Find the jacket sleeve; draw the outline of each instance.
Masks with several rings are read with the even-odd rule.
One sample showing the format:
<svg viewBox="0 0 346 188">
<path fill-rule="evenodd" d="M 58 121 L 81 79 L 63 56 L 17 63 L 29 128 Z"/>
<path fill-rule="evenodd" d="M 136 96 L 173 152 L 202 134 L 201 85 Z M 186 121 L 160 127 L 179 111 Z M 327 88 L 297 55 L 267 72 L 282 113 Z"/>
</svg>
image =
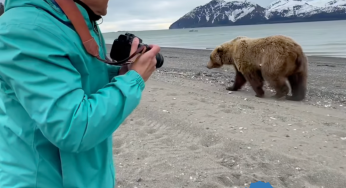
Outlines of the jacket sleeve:
<svg viewBox="0 0 346 188">
<path fill-rule="evenodd" d="M 119 71 L 121 67 L 116 65 L 110 65 L 108 64 L 106 65 L 108 70 L 109 80 L 111 81 L 113 78 L 114 77 L 119 75 Z"/>
<path fill-rule="evenodd" d="M 58 35 L 38 26 L 23 25 L 8 25 L 2 28 L 0 32 L 0 51 L 1 55 L 0 64 L 0 75 L 7 84 L 13 89 L 18 101 L 24 108 L 28 114 L 36 123 L 38 127 L 46 138 L 52 143 L 62 150 L 69 152 L 82 152 L 92 148 L 112 135 L 112 134 L 132 111 L 136 108 L 140 101 L 145 84 L 141 76 L 136 72 L 132 70 L 128 72 L 124 75 L 113 77 L 109 83 L 95 93 L 90 95 L 86 95 L 82 88 L 82 81 L 79 73 L 70 62 L 66 51 L 73 50 L 73 46 L 69 49 L 70 44 L 62 34 Z"/>
</svg>

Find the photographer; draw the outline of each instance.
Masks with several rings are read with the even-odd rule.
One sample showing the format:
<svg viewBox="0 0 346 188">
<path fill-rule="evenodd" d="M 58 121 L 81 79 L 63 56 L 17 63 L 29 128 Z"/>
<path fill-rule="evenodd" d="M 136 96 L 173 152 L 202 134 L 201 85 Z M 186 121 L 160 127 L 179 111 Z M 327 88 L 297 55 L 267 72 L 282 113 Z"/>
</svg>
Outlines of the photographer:
<svg viewBox="0 0 346 188">
<path fill-rule="evenodd" d="M 161 49 L 153 44 L 151 49 L 142 55 L 130 66 L 120 67 L 106 64 L 86 52 L 80 39 L 68 18 L 54 0 L 5 0 L 5 12 L 0 18 L 0 188 L 17 188 L 21 187 L 54 188 L 71 187 L 80 188 L 113 188 L 115 184 L 115 171 L 113 163 L 112 146 L 112 134 L 139 104 L 145 84 L 155 69 L 156 61 L 155 57 Z M 107 13 L 108 0 L 75 0 L 77 7 L 88 27 L 90 33 L 99 45 L 99 55 L 105 59 L 106 47 L 100 31 L 95 22 Z M 137 50 L 138 38 L 132 42 L 131 54 Z"/>
</svg>

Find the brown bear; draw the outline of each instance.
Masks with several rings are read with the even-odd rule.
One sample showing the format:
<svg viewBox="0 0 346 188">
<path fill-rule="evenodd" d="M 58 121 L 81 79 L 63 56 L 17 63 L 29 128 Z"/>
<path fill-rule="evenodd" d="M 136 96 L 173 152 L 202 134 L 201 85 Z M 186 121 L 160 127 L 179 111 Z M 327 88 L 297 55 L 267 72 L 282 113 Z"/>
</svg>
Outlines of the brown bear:
<svg viewBox="0 0 346 188">
<path fill-rule="evenodd" d="M 252 38 L 241 36 L 220 45 L 214 49 L 211 53 L 207 68 L 219 68 L 224 65 L 233 65 L 236 72 L 233 86 L 225 88 L 228 90 L 235 91 L 239 90 L 248 81 L 255 92 L 257 97 L 264 97 L 263 82 L 267 81 L 271 87 L 275 89 L 276 93 L 273 97 L 278 99 L 284 97 L 288 100 L 296 101 L 300 101 L 304 99 L 306 94 L 307 82 L 308 60 L 303 51 L 301 46 L 292 39 L 288 37 L 280 35 L 271 36 L 262 38 Z M 287 79 L 290 84 L 292 95 L 288 97 L 289 89 L 286 83 Z"/>
</svg>

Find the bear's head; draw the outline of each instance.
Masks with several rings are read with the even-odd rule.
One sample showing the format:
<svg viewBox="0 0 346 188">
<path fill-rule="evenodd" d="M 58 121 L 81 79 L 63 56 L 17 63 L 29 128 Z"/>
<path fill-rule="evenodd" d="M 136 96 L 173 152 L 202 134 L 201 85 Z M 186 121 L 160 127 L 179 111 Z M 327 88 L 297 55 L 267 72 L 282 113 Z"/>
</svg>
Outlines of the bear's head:
<svg viewBox="0 0 346 188">
<path fill-rule="evenodd" d="M 215 68 L 219 68 L 223 65 L 222 58 L 223 47 L 221 46 L 219 46 L 213 50 L 210 55 L 210 59 L 207 65 L 207 68 L 210 69 Z"/>
<path fill-rule="evenodd" d="M 245 36 L 239 36 L 229 41 L 224 43 L 220 45 L 213 50 L 210 55 L 210 59 L 207 65 L 207 68 L 210 69 L 215 68 L 219 68 L 223 66 L 224 65 L 230 65 L 234 64 L 233 55 L 233 53 L 236 49 L 236 47 L 241 40 L 248 38 Z"/>
</svg>

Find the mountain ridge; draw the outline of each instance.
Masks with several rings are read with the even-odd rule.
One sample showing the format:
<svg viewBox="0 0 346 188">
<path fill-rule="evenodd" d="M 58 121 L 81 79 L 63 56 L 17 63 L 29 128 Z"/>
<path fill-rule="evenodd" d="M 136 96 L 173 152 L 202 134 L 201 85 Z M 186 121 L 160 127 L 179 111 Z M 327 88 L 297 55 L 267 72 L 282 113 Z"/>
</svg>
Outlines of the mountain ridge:
<svg viewBox="0 0 346 188">
<path fill-rule="evenodd" d="M 267 7 L 263 7 L 257 4 L 245 1 L 236 1 L 213 0 L 208 3 L 198 6 L 170 25 L 169 29 L 191 28 L 224 26 L 241 25 L 251 25 L 276 23 L 299 22 L 322 21 L 339 20 L 346 19 L 346 0 L 277 0 L 271 3 Z"/>
</svg>

